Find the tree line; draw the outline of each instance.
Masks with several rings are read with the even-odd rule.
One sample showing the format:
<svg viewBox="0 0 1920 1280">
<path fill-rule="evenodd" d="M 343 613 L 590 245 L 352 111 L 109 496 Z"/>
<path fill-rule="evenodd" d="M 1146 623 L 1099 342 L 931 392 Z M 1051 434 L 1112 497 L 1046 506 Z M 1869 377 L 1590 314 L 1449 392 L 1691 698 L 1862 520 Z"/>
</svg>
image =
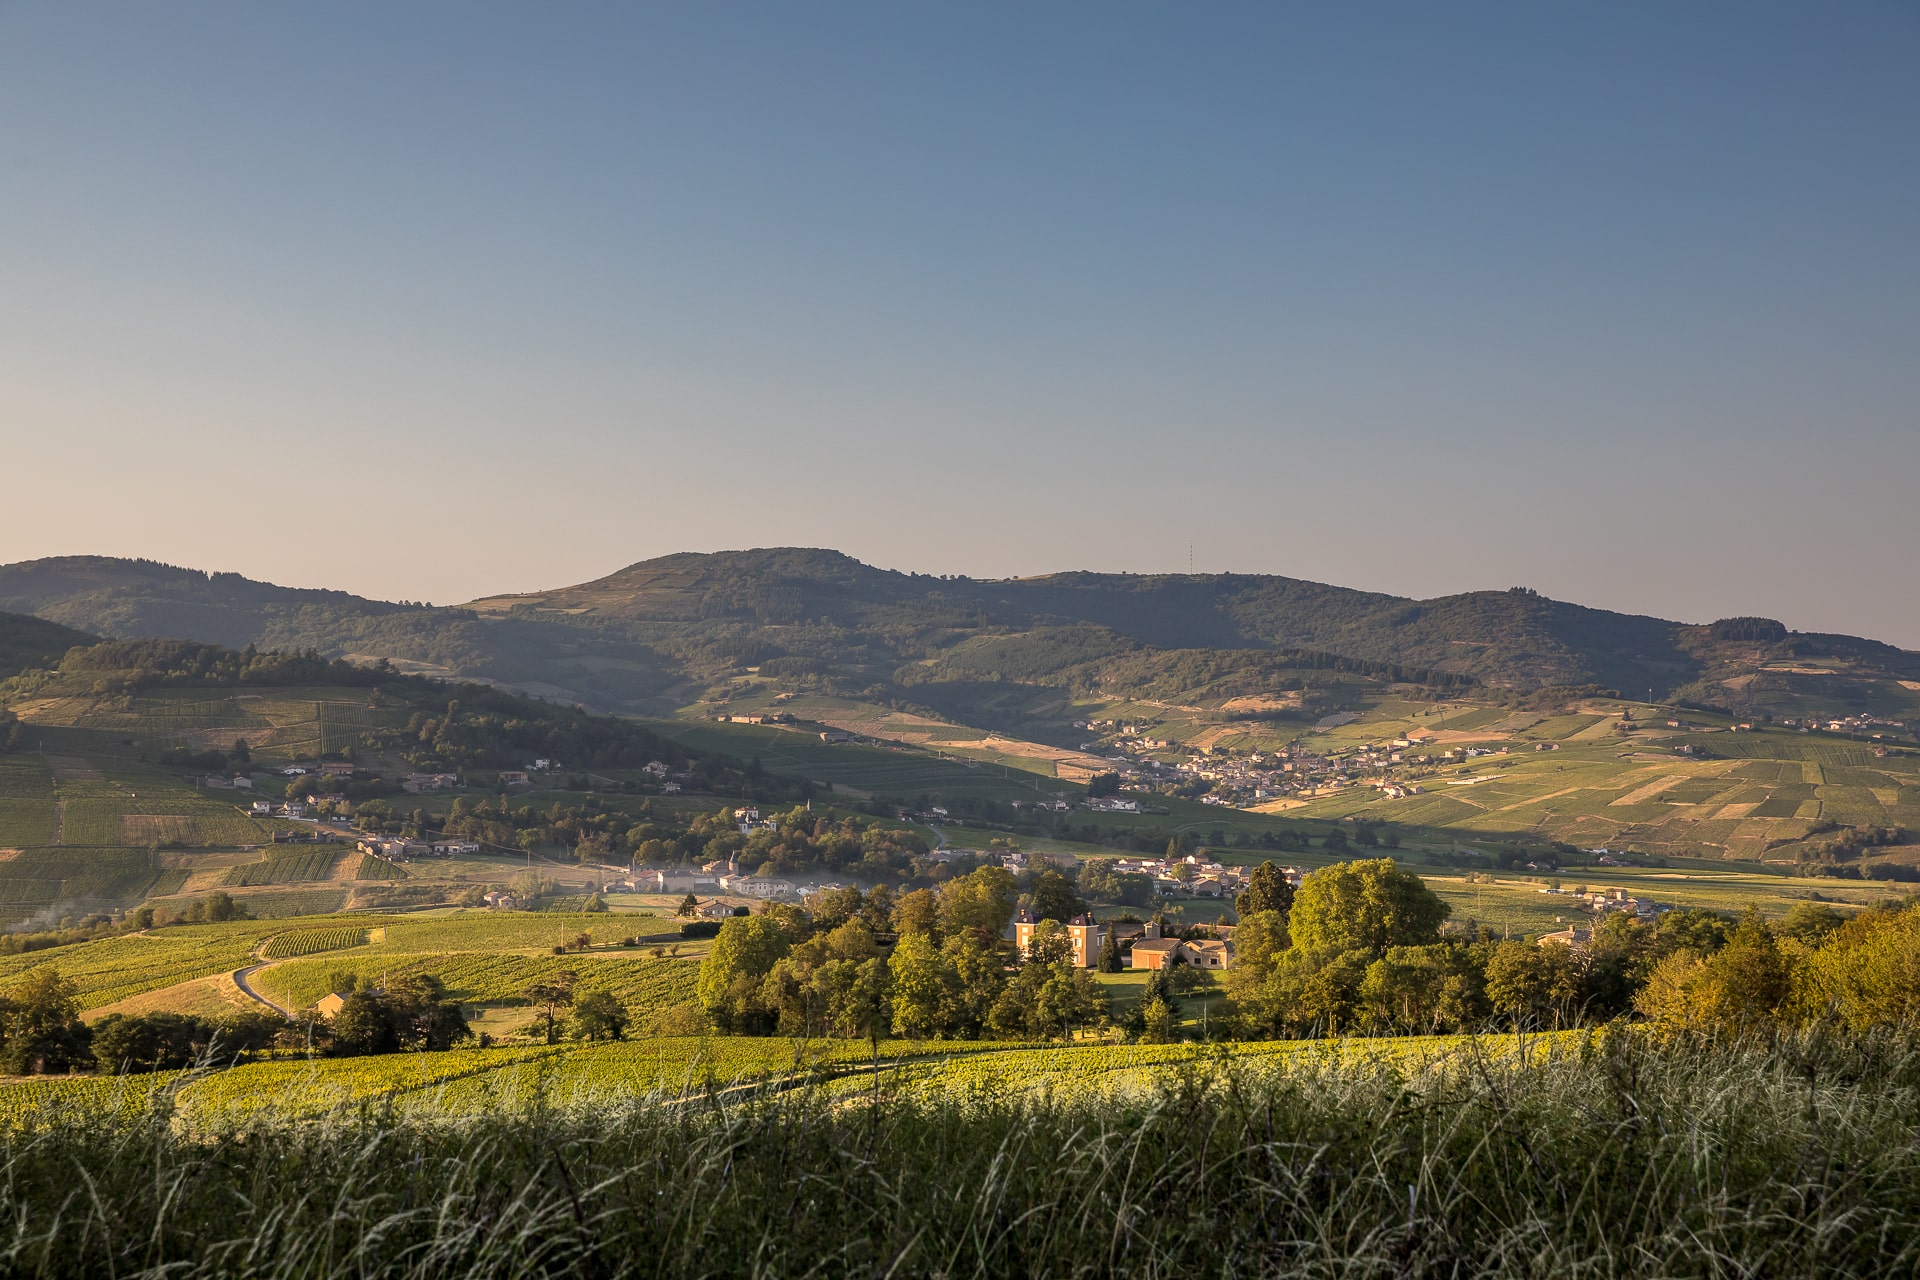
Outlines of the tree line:
<svg viewBox="0 0 1920 1280">
<path fill-rule="evenodd" d="M 376 988 L 348 970 L 330 975 L 330 987 L 342 1000 L 329 1017 L 310 1007 L 289 1018 L 267 1011 L 238 1011 L 215 1018 L 169 1012 L 109 1015 L 90 1026 L 82 1019 L 77 988 L 52 965 L 32 969 L 0 997 L 0 1072 L 17 1075 L 56 1074 L 93 1070 L 108 1074 L 149 1072 L 238 1063 L 269 1055 L 355 1056 L 443 1050 L 478 1039 L 462 1007 L 434 974 L 411 974 Z M 523 1002 L 537 1011 L 536 1025 L 550 1045 L 564 1036 L 586 1041 L 623 1039 L 631 1020 L 627 1008 L 608 990 L 582 990 L 576 972 L 564 971 L 530 985 L 520 993 Z"/>
<path fill-rule="evenodd" d="M 1313 872 L 1294 890 L 1273 863 L 1262 864 L 1239 899 L 1234 964 L 1222 975 L 1225 998 L 1210 1006 L 1208 1036 L 1252 1039 L 1557 1029 L 1626 1018 L 1667 1031 L 1749 1031 L 1829 1021 L 1853 1027 L 1920 1021 L 1920 904 L 1869 911 L 1851 921 L 1824 903 L 1801 903 L 1779 923 L 1700 910 L 1673 911 L 1651 921 L 1611 912 L 1579 943 L 1506 938 L 1447 925 L 1448 908 L 1417 876 L 1383 859 L 1342 863 Z M 1033 878 L 1024 897 L 1010 872 L 985 866 L 939 886 L 905 892 L 844 890 L 723 922 L 699 977 L 700 1012 L 719 1031 L 749 1034 L 1045 1039 L 1106 1027 L 1136 1038 L 1167 1038 L 1178 1023 L 1180 1000 L 1213 977 L 1179 969 L 1154 973 L 1141 999 L 1116 1020 L 1102 986 L 1072 961 L 1070 940 L 1059 923 L 1085 907 L 1057 871 Z M 1003 938 L 1018 904 L 1042 917 L 1024 953 Z M 1095 970 L 1119 971 L 1125 947 L 1110 926 L 1103 934 Z"/>
</svg>

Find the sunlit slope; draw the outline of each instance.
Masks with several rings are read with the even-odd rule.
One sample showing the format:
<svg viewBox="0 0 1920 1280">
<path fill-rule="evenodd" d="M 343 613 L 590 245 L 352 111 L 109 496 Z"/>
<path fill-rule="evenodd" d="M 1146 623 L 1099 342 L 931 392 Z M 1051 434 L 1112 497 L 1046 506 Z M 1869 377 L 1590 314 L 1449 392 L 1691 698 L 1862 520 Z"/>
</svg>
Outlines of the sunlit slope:
<svg viewBox="0 0 1920 1280">
<path fill-rule="evenodd" d="M 1007 732 L 1001 701 L 1031 689 L 1067 693 L 1095 682 L 1116 695 L 1184 699 L 1259 695 L 1304 654 L 1365 664 L 1385 681 L 1460 678 L 1500 690 L 1583 684 L 1753 709 L 1920 709 L 1920 656 L 1859 638 L 1794 632 L 1763 618 L 1695 625 L 1593 609 L 1520 590 L 1474 592 L 1422 601 L 1269 575 L 1146 575 L 1065 573 L 1012 581 L 948 578 L 878 569 L 829 550 L 780 548 L 659 557 L 585 583 L 441 608 L 373 601 L 340 592 L 306 591 L 139 561 L 73 556 L 0 567 L 0 607 L 115 636 L 174 636 L 396 659 L 419 670 L 482 677 L 614 709 L 668 711 L 755 672 L 832 694 L 914 704 L 959 722 Z"/>
</svg>

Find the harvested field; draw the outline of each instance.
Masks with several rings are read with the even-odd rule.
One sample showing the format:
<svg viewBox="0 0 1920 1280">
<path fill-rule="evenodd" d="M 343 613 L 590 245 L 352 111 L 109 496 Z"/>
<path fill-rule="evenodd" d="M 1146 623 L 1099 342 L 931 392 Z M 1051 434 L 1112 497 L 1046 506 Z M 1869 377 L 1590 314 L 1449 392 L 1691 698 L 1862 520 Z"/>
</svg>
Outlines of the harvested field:
<svg viewBox="0 0 1920 1280">
<path fill-rule="evenodd" d="M 1268 712 L 1289 710 L 1299 706 L 1302 700 L 1301 693 L 1295 692 L 1282 695 L 1259 695 L 1236 697 L 1221 704 L 1222 712 Z"/>
</svg>

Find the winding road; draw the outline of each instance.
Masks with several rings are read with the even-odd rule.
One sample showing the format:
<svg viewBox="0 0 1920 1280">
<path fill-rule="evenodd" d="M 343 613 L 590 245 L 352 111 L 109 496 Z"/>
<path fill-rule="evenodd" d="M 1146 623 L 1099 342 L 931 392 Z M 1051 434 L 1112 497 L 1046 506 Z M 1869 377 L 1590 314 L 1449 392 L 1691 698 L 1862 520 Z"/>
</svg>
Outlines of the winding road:
<svg viewBox="0 0 1920 1280">
<path fill-rule="evenodd" d="M 236 987 L 241 993 L 268 1009 L 291 1020 L 292 1013 L 259 994 L 250 984 L 248 980 L 251 975 L 271 965 L 265 960 L 263 954 L 265 947 L 272 941 L 271 937 L 260 943 L 254 952 L 254 959 L 260 962 L 234 971 L 230 976 Z"/>
</svg>

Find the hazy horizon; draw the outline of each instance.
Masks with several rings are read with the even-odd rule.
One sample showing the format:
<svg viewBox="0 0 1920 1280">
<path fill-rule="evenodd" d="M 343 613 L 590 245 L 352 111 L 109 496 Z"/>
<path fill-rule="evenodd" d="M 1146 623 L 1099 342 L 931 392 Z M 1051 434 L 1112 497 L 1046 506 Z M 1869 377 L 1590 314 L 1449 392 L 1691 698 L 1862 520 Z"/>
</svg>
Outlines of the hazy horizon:
<svg viewBox="0 0 1920 1280">
<path fill-rule="evenodd" d="M 370 596 L 358 592 L 352 593 L 388 603 L 411 602 L 440 607 L 457 607 L 477 601 L 540 592 L 587 584 L 652 560 L 682 554 L 705 555 L 737 554 L 773 550 L 795 550 L 846 553 L 837 548 L 789 546 L 725 547 L 704 551 L 665 552 L 620 564 L 576 579 L 511 590 L 485 591 L 461 599 L 435 601 L 403 593 L 390 596 Z M 969 574 L 962 570 L 944 570 L 940 573 L 977 582 L 1011 581 L 1081 572 L 1144 577 L 1280 576 L 1298 579 L 1297 575 L 1267 574 L 1262 571 L 1210 571 L 1196 568 L 1190 575 L 1185 569 L 1143 570 L 1121 569 L 1092 569 L 1085 566 L 1062 566 L 1032 573 L 1005 575 Z M 1662 617 L 1667 621 L 1701 625 L 1737 615 L 1691 616 L 1650 615 L 1644 610 L 1621 609 L 1614 612 Z M 247 577 L 284 587 L 306 589 L 349 590 L 331 582 L 292 582 L 243 574 Z M 852 557 L 873 568 L 911 574 L 928 574 L 932 572 L 909 564 L 886 564 L 856 556 Z M 1318 579 L 1304 579 L 1323 585 L 1396 596 L 1365 583 L 1335 582 Z M 241 572 L 216 566 L 183 564 L 168 561 L 169 567 L 208 573 Z M 1786 624 L 1794 631 L 1835 634 L 1834 629 L 1814 626 L 1797 626 Z M 1586 601 L 1555 597 L 1565 603 L 1605 609 L 1612 606 L 1594 605 Z M 1488 586 L 1464 588 L 1462 592 L 1448 592 L 1441 595 L 1507 589 Z M 1422 603 L 1436 596 L 1410 597 Z M 1884 637 L 1865 636 L 1888 643 Z M 115 557 L 135 560 L 143 557 Z M 76 553 L 82 555 L 105 553 Z"/>
<path fill-rule="evenodd" d="M 663 553 L 747 546 L 828 546 L 884 568 L 989 577 L 1096 571 L 1267 572 L 1418 598 L 1520 585 L 1584 605 L 1692 622 L 1745 613 L 1920 648 L 1920 596 L 1907 515 L 1920 465 L 1920 171 L 1920 12 L 1899 5 L 1631 4 L 1580 12 L 1485 4 L 1329 10 L 1264 6 L 684 7 L 441 5 L 264 10 L 229 4 L 60 6 L 0 5 L 0 426 L 8 464 L 0 563 L 71 553 L 138 556 L 281 583 L 440 603 L 580 583 Z"/>
</svg>

